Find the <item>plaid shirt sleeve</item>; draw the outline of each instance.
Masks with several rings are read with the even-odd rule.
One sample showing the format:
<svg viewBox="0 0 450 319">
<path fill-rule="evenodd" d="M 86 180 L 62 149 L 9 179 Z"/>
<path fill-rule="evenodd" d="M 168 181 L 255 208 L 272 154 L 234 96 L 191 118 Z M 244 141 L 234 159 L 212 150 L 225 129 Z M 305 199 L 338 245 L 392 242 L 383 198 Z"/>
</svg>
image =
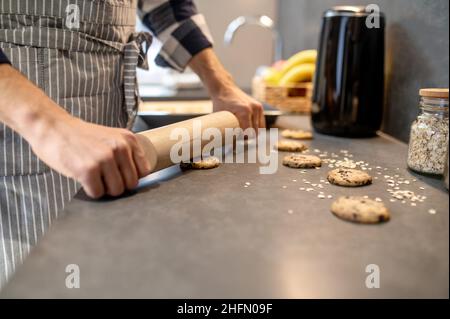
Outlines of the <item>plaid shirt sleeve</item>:
<svg viewBox="0 0 450 319">
<path fill-rule="evenodd" d="M 212 46 L 213 40 L 203 15 L 199 14 L 195 5 L 192 0 L 139 0 L 138 5 L 138 13 L 143 22 L 151 31 L 163 44 L 162 48 L 155 60 L 156 64 L 163 67 L 170 67 L 179 71 L 183 71 L 193 56 L 203 50 Z"/>
<path fill-rule="evenodd" d="M 0 48 L 0 64 L 4 64 L 5 63 L 10 64 L 10 62 L 6 56 L 4 54 Z"/>
</svg>

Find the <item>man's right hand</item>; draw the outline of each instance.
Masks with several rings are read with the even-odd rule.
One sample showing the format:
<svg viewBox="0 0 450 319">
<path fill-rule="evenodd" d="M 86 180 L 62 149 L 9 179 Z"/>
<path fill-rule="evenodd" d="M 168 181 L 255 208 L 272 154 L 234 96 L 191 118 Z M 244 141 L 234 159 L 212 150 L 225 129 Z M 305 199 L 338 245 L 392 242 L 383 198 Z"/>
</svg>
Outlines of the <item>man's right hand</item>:
<svg viewBox="0 0 450 319">
<path fill-rule="evenodd" d="M 151 167 L 135 135 L 124 129 L 111 128 L 88 123 L 72 116 L 52 100 L 42 91 L 11 66 L 6 64 L 0 64 L 0 120 L 22 136 L 31 146 L 36 155 L 51 168 L 66 176 L 77 180 L 83 187 L 88 196 L 96 198 L 106 195 L 117 196 L 137 186 L 138 179 L 149 174 Z"/>
<path fill-rule="evenodd" d="M 128 130 L 101 126 L 85 122 L 77 118 L 68 116 L 65 120 L 46 126 L 45 134 L 29 139 L 29 143 L 37 156 L 50 167 L 68 177 L 75 179 L 80 183 L 88 196 L 94 198 L 98 198 L 104 195 L 116 196 L 120 195 L 126 190 L 131 190 L 137 186 L 139 178 L 147 176 L 150 172 L 150 163 L 146 158 L 143 150 L 134 134 Z"/>
</svg>

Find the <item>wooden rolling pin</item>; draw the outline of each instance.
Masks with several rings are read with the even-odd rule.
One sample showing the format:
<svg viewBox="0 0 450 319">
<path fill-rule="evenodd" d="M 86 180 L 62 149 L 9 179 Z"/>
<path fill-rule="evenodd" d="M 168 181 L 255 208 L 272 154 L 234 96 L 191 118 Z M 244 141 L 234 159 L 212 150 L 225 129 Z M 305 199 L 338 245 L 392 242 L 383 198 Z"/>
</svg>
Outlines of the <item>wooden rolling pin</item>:
<svg viewBox="0 0 450 319">
<path fill-rule="evenodd" d="M 191 158 L 195 158 L 201 156 L 201 151 L 205 145 L 213 139 L 202 139 L 202 133 L 198 136 L 194 136 L 194 120 L 201 124 L 201 132 L 209 128 L 216 128 L 220 130 L 222 138 L 222 145 L 225 145 L 225 129 L 230 128 L 234 129 L 239 127 L 238 119 L 230 112 L 223 111 L 199 117 L 189 120 L 180 122 L 160 128 L 142 132 L 137 134 L 138 139 L 143 148 L 150 163 L 153 172 L 166 168 L 178 163 L 171 162 L 170 153 L 172 146 L 179 142 L 179 140 L 171 140 L 170 136 L 173 130 L 179 128 L 185 128 L 189 134 L 189 145 Z M 194 141 L 201 144 L 201 148 L 197 149 L 193 147 Z"/>
</svg>

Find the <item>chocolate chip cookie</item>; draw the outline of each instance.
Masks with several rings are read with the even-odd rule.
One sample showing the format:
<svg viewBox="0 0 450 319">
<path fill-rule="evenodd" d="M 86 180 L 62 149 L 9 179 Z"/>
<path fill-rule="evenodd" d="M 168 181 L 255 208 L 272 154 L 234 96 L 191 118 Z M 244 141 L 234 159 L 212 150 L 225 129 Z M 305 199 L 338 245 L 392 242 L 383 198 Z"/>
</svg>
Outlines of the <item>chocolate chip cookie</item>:
<svg viewBox="0 0 450 319">
<path fill-rule="evenodd" d="M 366 172 L 355 169 L 341 168 L 329 172 L 327 178 L 329 182 L 335 185 L 347 187 L 356 187 L 368 185 L 372 183 L 372 177 L 368 174 Z"/>
<path fill-rule="evenodd" d="M 331 212 L 337 217 L 351 222 L 367 224 L 373 224 L 385 222 L 390 220 L 390 213 L 383 203 L 362 197 L 356 197 L 348 196 L 346 197 L 341 197 L 334 202 L 331 207 Z"/>
<path fill-rule="evenodd" d="M 313 135 L 311 132 L 300 130 L 285 130 L 281 132 L 282 137 L 291 139 L 302 140 L 309 140 L 313 139 Z"/>
<path fill-rule="evenodd" d="M 292 154 L 283 158 L 283 165 L 292 168 L 312 168 L 321 167 L 322 163 L 322 161 L 319 157 L 311 155 Z"/>
<path fill-rule="evenodd" d="M 302 152 L 308 149 L 307 146 L 300 142 L 294 141 L 279 141 L 276 146 L 276 148 L 278 151 L 287 152 Z"/>
<path fill-rule="evenodd" d="M 217 158 L 212 156 L 198 161 L 193 161 L 185 163 L 185 162 L 180 163 L 180 168 L 184 170 L 190 169 L 199 170 L 204 170 L 216 168 L 220 165 L 220 160 Z"/>
</svg>

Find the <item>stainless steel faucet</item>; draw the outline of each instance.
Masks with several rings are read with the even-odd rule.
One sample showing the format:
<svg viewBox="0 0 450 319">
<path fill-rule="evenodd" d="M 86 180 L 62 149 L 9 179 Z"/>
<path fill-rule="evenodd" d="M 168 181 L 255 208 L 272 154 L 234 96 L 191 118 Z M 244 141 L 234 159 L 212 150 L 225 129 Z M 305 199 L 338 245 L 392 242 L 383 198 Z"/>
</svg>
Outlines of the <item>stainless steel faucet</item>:
<svg viewBox="0 0 450 319">
<path fill-rule="evenodd" d="M 274 47 L 274 62 L 282 59 L 282 40 L 280 34 L 276 28 L 275 22 L 269 17 L 265 15 L 260 16 L 241 16 L 232 21 L 228 26 L 225 33 L 224 38 L 224 44 L 230 46 L 238 29 L 245 25 L 256 25 L 271 30 L 273 35 Z"/>
</svg>

